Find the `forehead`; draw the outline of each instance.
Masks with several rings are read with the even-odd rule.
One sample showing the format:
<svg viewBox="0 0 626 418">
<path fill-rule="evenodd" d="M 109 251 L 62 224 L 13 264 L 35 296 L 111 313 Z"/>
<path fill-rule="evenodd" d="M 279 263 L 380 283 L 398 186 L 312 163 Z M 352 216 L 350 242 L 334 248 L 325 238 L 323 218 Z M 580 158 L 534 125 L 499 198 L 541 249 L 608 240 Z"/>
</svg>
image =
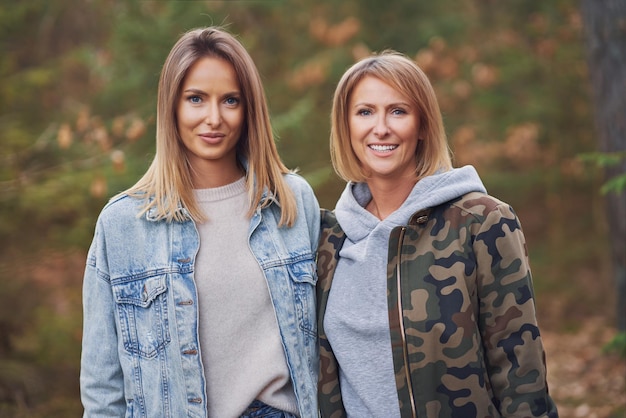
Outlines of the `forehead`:
<svg viewBox="0 0 626 418">
<path fill-rule="evenodd" d="M 375 103 L 382 102 L 400 102 L 411 103 L 408 96 L 397 88 L 392 84 L 377 77 L 369 75 L 359 80 L 354 86 L 351 93 L 349 103 L 356 104 L 362 101 Z"/>
<path fill-rule="evenodd" d="M 228 61 L 219 57 L 206 56 L 199 59 L 193 64 L 189 68 L 181 86 L 183 89 L 188 88 L 200 87 L 205 86 L 222 87 L 230 89 L 239 89 L 239 83 L 237 75 L 233 65 Z"/>
</svg>

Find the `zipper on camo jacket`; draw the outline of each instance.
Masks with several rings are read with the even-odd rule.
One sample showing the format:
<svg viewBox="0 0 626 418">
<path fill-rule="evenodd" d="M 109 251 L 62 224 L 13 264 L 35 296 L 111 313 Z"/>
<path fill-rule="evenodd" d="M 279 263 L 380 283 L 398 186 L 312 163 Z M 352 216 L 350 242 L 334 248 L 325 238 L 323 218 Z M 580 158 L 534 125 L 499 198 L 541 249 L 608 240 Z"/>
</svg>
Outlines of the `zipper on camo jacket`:
<svg viewBox="0 0 626 418">
<path fill-rule="evenodd" d="M 397 302 L 398 313 L 399 317 L 400 333 L 402 341 L 403 355 L 405 367 L 405 372 L 411 407 L 412 415 L 413 418 L 417 418 L 416 408 L 413 393 L 408 354 L 408 350 L 406 338 L 406 333 L 403 319 L 402 296 L 401 275 L 400 268 L 401 270 L 402 245 L 404 237 L 406 231 L 406 227 L 402 227 L 399 237 L 397 250 L 398 258 L 396 272 L 397 289 L 398 293 Z"/>
</svg>

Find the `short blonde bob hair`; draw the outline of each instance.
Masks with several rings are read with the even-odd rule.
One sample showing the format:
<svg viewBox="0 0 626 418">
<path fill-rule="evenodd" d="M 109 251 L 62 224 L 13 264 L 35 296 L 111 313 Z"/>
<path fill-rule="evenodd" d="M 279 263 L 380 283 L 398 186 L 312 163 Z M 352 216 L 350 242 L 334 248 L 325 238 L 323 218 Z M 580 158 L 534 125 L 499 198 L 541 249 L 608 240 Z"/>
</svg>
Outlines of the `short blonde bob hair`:
<svg viewBox="0 0 626 418">
<path fill-rule="evenodd" d="M 418 114 L 420 129 L 416 151 L 416 178 L 420 179 L 439 171 L 446 171 L 452 168 L 451 156 L 437 99 L 433 88 L 427 76 L 413 61 L 402 54 L 392 50 L 386 50 L 378 54 L 374 54 L 356 63 L 344 73 L 335 90 L 332 107 L 330 144 L 332 164 L 338 175 L 346 181 L 363 182 L 368 178 L 351 146 L 349 124 L 350 109 L 348 108 L 352 93 L 359 82 L 368 76 L 377 78 L 404 94 L 411 102 Z"/>
<path fill-rule="evenodd" d="M 240 86 L 245 112 L 244 126 L 237 147 L 238 160 L 247 162 L 247 187 L 250 198 L 250 216 L 258 205 L 268 206 L 272 200 L 262 198 L 266 190 L 280 202 L 280 225 L 293 225 L 297 210 L 294 196 L 282 175 L 289 172 L 278 155 L 271 126 L 264 90 L 259 73 L 252 59 L 242 44 L 230 34 L 218 27 L 195 29 L 183 34 L 170 51 L 162 69 L 158 90 L 156 141 L 156 152 L 152 164 L 142 178 L 125 193 L 135 197 L 146 198 L 146 204 L 140 216 L 150 210 L 155 212 L 158 219 L 183 221 L 187 216 L 180 208 L 184 208 L 195 221 L 207 220 L 194 198 L 191 170 L 182 141 L 177 130 L 176 108 L 181 94 L 181 86 L 190 67 L 202 57 L 216 57 L 226 60 L 233 66 Z"/>
</svg>

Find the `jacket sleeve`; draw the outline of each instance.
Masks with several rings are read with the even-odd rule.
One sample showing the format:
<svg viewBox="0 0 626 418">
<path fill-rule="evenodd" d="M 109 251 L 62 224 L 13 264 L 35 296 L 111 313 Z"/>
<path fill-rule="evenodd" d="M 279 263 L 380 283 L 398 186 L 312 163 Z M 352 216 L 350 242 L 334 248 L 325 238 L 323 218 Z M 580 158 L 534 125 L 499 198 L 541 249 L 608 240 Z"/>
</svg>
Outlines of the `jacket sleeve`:
<svg viewBox="0 0 626 418">
<path fill-rule="evenodd" d="M 100 223 L 96 228 L 95 235 L 88 254 L 83 284 L 83 329 L 80 380 L 81 398 L 84 409 L 84 417 L 120 417 L 125 415 L 126 405 L 124 397 L 124 386 L 122 370 L 118 354 L 118 341 L 114 315 L 115 309 L 113 297 L 106 266 L 106 252 L 102 227 Z"/>
<path fill-rule="evenodd" d="M 319 204 L 311 187 L 307 183 L 307 192 L 303 194 L 304 208 L 306 215 L 307 223 L 310 237 L 312 254 L 316 254 L 320 235 L 320 209 Z"/>
<path fill-rule="evenodd" d="M 318 386 L 318 394 L 320 413 L 321 418 L 345 418 L 346 414 L 343 405 L 339 382 L 337 362 L 325 332 L 324 321 L 325 312 L 333 276 L 338 260 L 338 256 L 344 240 L 345 236 L 332 212 L 322 208 L 321 213 L 321 232 L 317 258 L 318 280 L 316 290 L 317 294 L 318 338 L 320 357 L 320 366 Z"/>
<path fill-rule="evenodd" d="M 478 272 L 479 324 L 482 336 L 487 370 L 495 398 L 494 402 L 504 417 L 522 416 L 541 417 L 557 417 L 556 407 L 549 395 L 546 378 L 545 354 L 537 324 L 531 274 L 525 240 L 520 224 L 512 208 L 505 204 L 500 204 L 487 214 L 476 235 L 474 247 Z"/>
</svg>

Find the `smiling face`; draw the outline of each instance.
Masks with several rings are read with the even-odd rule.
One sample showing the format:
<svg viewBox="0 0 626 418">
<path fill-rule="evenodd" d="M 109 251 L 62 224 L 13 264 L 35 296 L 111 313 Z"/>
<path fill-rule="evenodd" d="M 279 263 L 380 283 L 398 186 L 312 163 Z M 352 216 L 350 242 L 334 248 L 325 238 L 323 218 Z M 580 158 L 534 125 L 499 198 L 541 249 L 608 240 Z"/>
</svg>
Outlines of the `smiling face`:
<svg viewBox="0 0 626 418">
<path fill-rule="evenodd" d="M 237 76 L 232 65 L 224 59 L 213 57 L 205 57 L 200 59 L 190 67 L 182 84 L 176 112 L 178 132 L 183 143 L 192 169 L 195 187 L 216 187 L 237 179 L 240 174 L 237 164 L 236 147 L 241 135 L 244 123 L 245 111 Z"/>
<path fill-rule="evenodd" d="M 392 180 L 403 178 L 415 178 L 416 166 L 416 150 L 418 142 L 419 128 L 419 116 L 411 101 L 402 93 L 376 77 L 367 76 L 357 83 L 350 97 L 348 105 L 348 124 L 352 149 L 370 179 L 378 178 Z"/>
</svg>

